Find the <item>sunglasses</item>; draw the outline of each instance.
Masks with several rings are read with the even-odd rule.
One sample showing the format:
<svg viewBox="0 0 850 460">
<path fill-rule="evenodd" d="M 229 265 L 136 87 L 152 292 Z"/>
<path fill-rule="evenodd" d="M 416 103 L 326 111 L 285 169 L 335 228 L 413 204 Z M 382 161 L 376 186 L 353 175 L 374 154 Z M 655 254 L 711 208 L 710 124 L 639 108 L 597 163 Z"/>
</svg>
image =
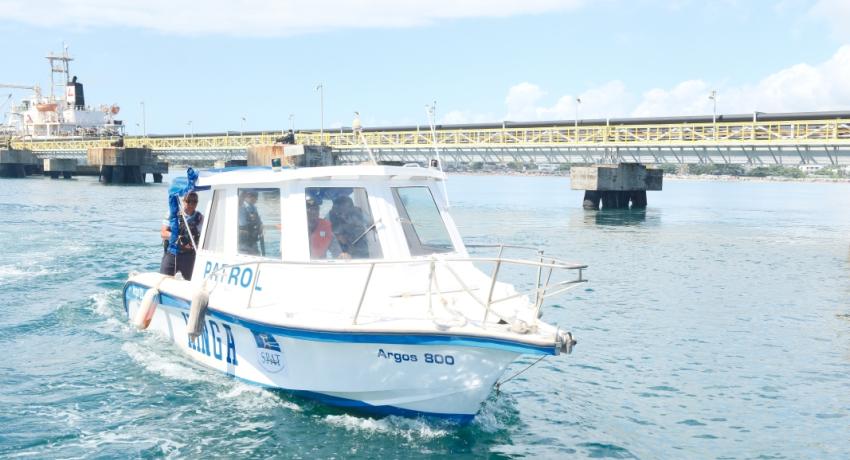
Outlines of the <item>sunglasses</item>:
<svg viewBox="0 0 850 460">
<path fill-rule="evenodd" d="M 186 200 L 185 202 L 188 204 L 197 204 L 198 202 L 198 200 Z"/>
</svg>

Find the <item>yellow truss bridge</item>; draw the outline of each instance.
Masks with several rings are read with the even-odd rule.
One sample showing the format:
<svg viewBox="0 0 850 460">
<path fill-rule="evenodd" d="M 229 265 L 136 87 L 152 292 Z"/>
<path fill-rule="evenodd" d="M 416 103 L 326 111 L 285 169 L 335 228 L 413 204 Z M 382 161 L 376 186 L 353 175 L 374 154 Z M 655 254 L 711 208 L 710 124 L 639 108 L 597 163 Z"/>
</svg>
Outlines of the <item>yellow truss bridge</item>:
<svg viewBox="0 0 850 460">
<path fill-rule="evenodd" d="M 532 161 L 555 162 L 592 162 L 604 157 L 614 161 L 669 162 L 764 162 L 765 158 L 774 162 L 825 163 L 838 164 L 850 163 L 850 117 L 827 119 L 795 119 L 776 121 L 725 121 L 692 123 L 680 122 L 633 124 L 554 124 L 537 123 L 532 126 L 463 127 L 439 126 L 433 132 L 426 128 L 364 130 L 358 133 L 348 129 L 324 132 L 302 131 L 295 134 L 296 144 L 329 146 L 342 160 L 355 161 L 365 158 L 366 145 L 385 159 L 420 161 L 432 156 L 435 145 L 450 161 L 513 161 L 528 158 Z M 250 146 L 276 143 L 285 133 L 281 132 L 164 136 L 128 136 L 123 139 L 125 147 L 147 147 L 167 158 L 238 158 Z M 79 156 L 89 148 L 109 146 L 113 139 L 12 140 L 12 148 L 29 150 L 41 157 Z"/>
</svg>

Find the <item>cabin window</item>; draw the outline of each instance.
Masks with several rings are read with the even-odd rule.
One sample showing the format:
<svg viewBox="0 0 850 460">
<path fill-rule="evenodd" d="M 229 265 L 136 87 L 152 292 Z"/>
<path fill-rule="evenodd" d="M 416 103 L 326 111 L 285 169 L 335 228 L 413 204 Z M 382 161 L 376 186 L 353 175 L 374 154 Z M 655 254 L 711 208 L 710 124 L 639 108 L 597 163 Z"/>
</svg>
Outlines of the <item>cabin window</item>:
<svg viewBox="0 0 850 460">
<path fill-rule="evenodd" d="M 239 207 L 237 223 L 238 227 L 238 254 L 249 255 L 281 259 L 281 217 L 280 190 L 276 188 L 238 188 Z"/>
<path fill-rule="evenodd" d="M 429 189 L 422 186 L 415 187 L 401 187 L 392 189 L 395 202 L 401 221 L 403 230 L 412 256 L 418 256 L 439 253 L 454 252 L 454 247 L 445 224 Z"/>
<path fill-rule="evenodd" d="M 318 187 L 305 188 L 306 210 L 311 260 L 334 259 L 374 259 L 383 257 L 365 188 Z"/>
<path fill-rule="evenodd" d="M 222 190 L 216 190 L 213 195 L 204 242 L 203 243 L 203 249 L 215 252 L 222 252 L 224 249 L 224 242 L 226 207 L 225 192 Z"/>
</svg>

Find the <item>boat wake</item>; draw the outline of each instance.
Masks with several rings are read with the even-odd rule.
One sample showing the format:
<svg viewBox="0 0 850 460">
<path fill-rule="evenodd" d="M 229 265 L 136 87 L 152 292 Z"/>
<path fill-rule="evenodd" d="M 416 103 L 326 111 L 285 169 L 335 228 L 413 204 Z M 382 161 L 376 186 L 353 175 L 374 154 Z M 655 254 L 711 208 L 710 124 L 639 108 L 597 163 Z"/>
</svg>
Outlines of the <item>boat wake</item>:
<svg viewBox="0 0 850 460">
<path fill-rule="evenodd" d="M 432 422 L 422 418 L 410 418 L 395 416 L 380 418 L 360 417 L 343 413 L 342 415 L 327 415 L 323 417 L 323 421 L 331 426 L 345 429 L 346 431 L 369 435 L 377 434 L 395 436 L 410 441 L 432 440 L 446 437 L 451 435 L 453 431 L 448 423 L 439 421 Z"/>
<path fill-rule="evenodd" d="M 53 274 L 53 272 L 42 266 L 33 264 L 29 266 L 25 266 L 21 264 L 15 264 L 13 265 L 6 265 L 0 266 L 0 283 L 6 284 L 4 283 L 18 282 L 27 279 L 36 278 Z"/>
<path fill-rule="evenodd" d="M 131 359 L 140 365 L 146 370 L 166 378 L 186 382 L 206 382 L 211 380 L 212 376 L 208 373 L 188 365 L 183 357 L 157 349 L 166 345 L 146 334 L 143 340 L 124 343 L 121 348 Z"/>
<path fill-rule="evenodd" d="M 295 403 L 284 399 L 279 395 L 272 391 L 246 383 L 238 381 L 230 380 L 220 391 L 215 394 L 217 398 L 223 400 L 229 400 L 236 409 L 240 409 L 246 411 L 252 411 L 258 408 L 281 408 L 290 410 L 294 412 L 303 412 L 302 407 Z"/>
</svg>

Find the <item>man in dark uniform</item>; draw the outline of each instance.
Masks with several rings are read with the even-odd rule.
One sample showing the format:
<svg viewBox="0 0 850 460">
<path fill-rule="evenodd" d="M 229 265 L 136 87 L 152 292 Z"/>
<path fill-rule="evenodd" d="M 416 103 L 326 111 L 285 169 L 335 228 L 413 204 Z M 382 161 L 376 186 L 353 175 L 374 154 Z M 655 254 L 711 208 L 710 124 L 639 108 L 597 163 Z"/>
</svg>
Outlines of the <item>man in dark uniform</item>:
<svg viewBox="0 0 850 460">
<path fill-rule="evenodd" d="M 196 209 L 198 202 L 198 196 L 196 192 L 191 192 L 183 198 L 183 212 L 178 216 L 179 224 L 178 237 L 176 243 L 179 251 L 176 256 L 167 251 L 171 235 L 170 224 L 167 218 L 163 223 L 161 230 L 161 236 L 163 240 L 164 253 L 161 262 L 160 273 L 173 276 L 179 271 L 184 279 L 191 280 L 196 256 L 195 247 L 199 241 L 204 216 Z"/>
<path fill-rule="evenodd" d="M 373 228 L 368 225 L 361 209 L 354 206 L 352 198 L 346 195 L 337 197 L 333 201 L 333 206 L 328 215 L 335 236 L 339 243 L 342 252 L 345 258 L 370 258 L 369 251 L 367 242 L 364 238 L 367 228 Z"/>
<path fill-rule="evenodd" d="M 263 224 L 256 207 L 256 203 L 258 198 L 258 192 L 251 190 L 242 192 L 238 218 L 239 231 L 238 244 L 239 253 L 253 255 L 265 255 L 264 245 Z"/>
</svg>

